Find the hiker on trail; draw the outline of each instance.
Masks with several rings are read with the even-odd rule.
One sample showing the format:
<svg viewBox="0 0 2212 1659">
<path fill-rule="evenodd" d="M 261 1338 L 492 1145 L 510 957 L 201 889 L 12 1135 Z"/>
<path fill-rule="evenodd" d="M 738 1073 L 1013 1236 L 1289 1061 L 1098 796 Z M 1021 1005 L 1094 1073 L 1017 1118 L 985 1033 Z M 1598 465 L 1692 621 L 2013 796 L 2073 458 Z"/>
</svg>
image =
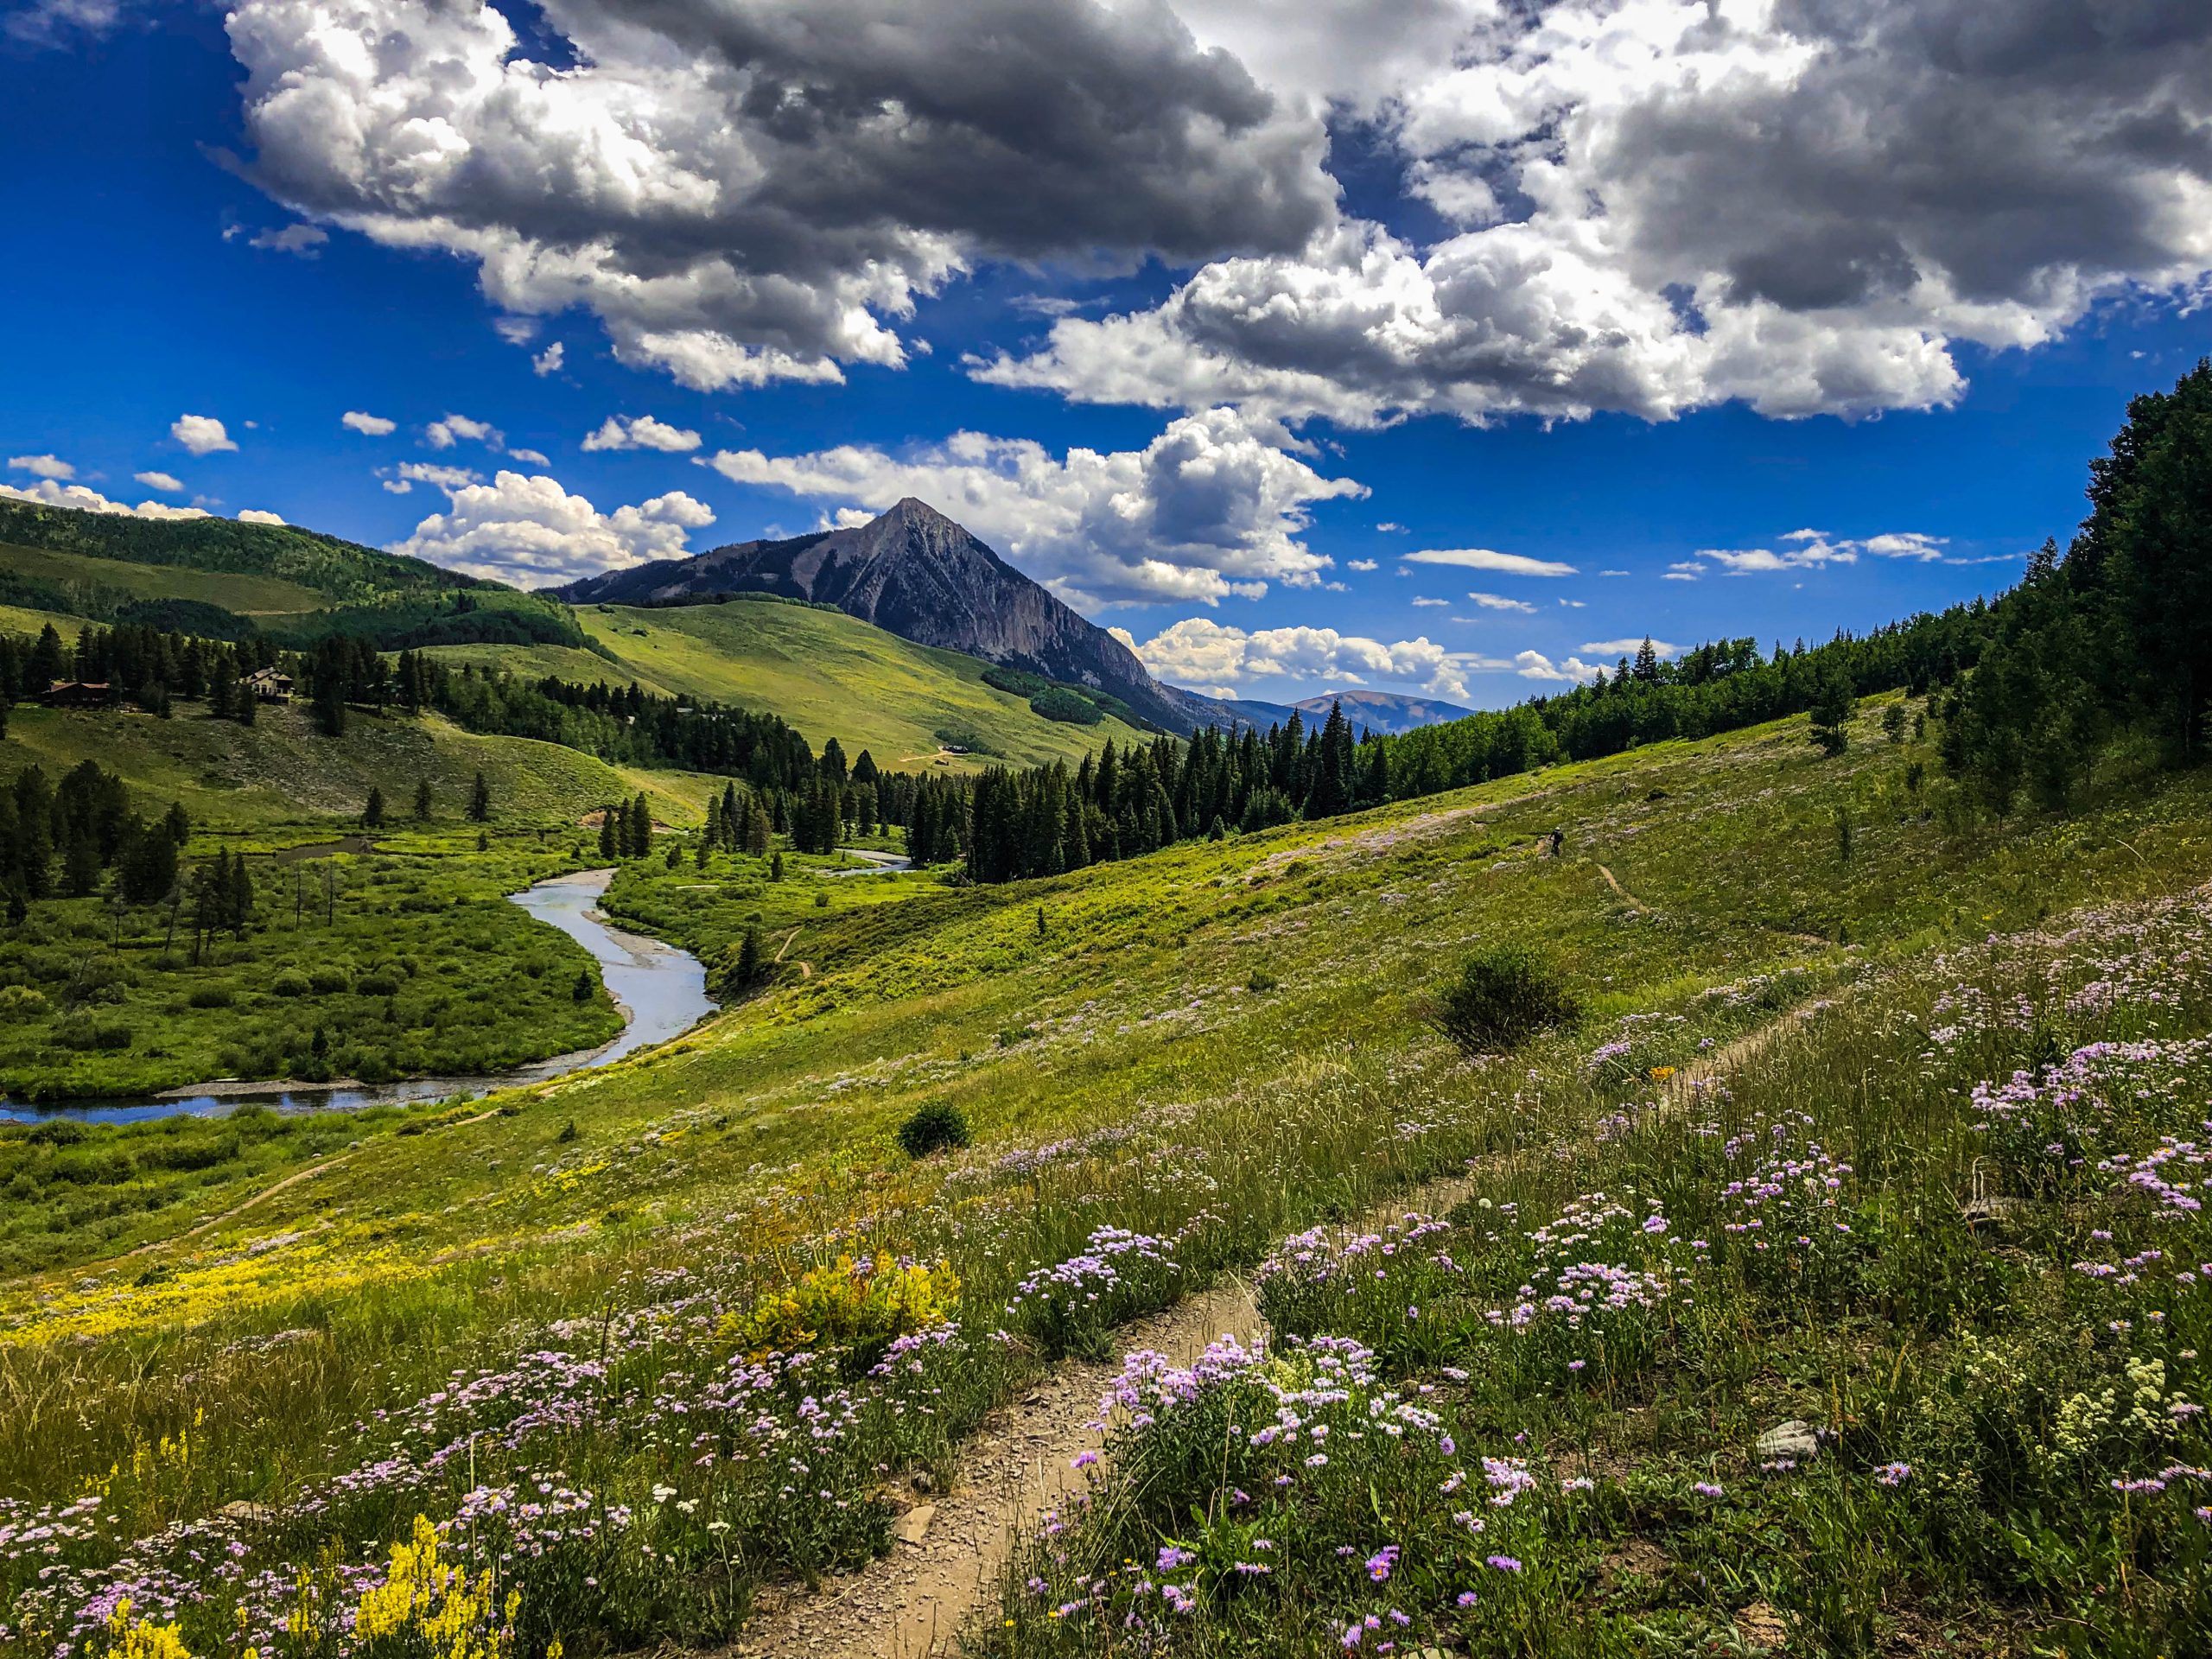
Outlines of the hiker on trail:
<svg viewBox="0 0 2212 1659">
<path fill-rule="evenodd" d="M 1563 842 L 1563 831 L 1556 828 L 1550 834 L 1550 856 L 1555 860 L 1561 855 L 1561 849 Z"/>
</svg>

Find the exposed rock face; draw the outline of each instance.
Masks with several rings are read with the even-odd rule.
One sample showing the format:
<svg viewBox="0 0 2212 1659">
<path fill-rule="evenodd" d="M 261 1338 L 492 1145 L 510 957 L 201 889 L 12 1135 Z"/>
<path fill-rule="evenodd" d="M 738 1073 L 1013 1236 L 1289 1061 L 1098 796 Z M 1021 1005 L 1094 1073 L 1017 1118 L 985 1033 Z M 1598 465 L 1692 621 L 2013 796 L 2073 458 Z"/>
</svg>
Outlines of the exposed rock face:
<svg viewBox="0 0 2212 1659">
<path fill-rule="evenodd" d="M 1007 563 L 965 528 L 918 499 L 906 498 L 867 524 L 779 541 L 755 541 L 715 549 L 690 559 L 657 562 L 577 582 L 561 591 L 569 603 L 652 603 L 735 592 L 763 592 L 827 604 L 917 643 L 958 651 L 993 663 L 1108 692 L 1168 729 L 1185 733 L 1208 720 L 1224 723 L 1235 717 L 1218 703 L 1156 682 L 1127 647 Z"/>
</svg>

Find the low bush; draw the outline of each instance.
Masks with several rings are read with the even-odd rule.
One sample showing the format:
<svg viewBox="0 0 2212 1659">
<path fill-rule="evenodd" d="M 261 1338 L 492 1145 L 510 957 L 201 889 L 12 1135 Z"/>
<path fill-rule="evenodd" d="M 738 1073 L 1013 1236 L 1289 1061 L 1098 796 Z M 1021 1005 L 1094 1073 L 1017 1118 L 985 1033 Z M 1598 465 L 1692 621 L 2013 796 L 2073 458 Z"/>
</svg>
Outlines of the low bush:
<svg viewBox="0 0 2212 1659">
<path fill-rule="evenodd" d="M 54 1033 L 54 1039 L 63 1047 L 81 1052 L 127 1050 L 133 1044 L 134 1033 L 130 1027 L 119 1021 L 80 1017 L 64 1021 Z"/>
<path fill-rule="evenodd" d="M 918 1160 L 944 1149 L 965 1147 L 971 1141 L 971 1132 L 963 1114 L 957 1108 L 946 1103 L 932 1103 L 921 1107 L 900 1126 L 898 1137 L 900 1146 L 909 1157 Z"/>
<path fill-rule="evenodd" d="M 1541 952 L 1518 944 L 1486 947 L 1468 959 L 1435 996 L 1430 1021 L 1465 1052 L 1471 1055 L 1508 1049 L 1539 1031 L 1572 1020 L 1579 1011 L 1576 1000 L 1562 983 L 1553 963 Z"/>
<path fill-rule="evenodd" d="M 949 1268 L 901 1262 L 885 1252 L 869 1260 L 841 1255 L 834 1265 L 813 1268 L 783 1290 L 761 1296 L 749 1316 L 728 1315 L 725 1323 L 744 1350 L 756 1356 L 824 1349 L 842 1351 L 854 1370 L 864 1370 L 876 1362 L 894 1340 L 944 1324 L 957 1301 L 958 1286 Z"/>
<path fill-rule="evenodd" d="M 228 986 L 208 985 L 194 988 L 188 998 L 189 1007 L 198 1009 L 215 1009 L 231 1007 L 235 1001 L 235 995 Z"/>
</svg>

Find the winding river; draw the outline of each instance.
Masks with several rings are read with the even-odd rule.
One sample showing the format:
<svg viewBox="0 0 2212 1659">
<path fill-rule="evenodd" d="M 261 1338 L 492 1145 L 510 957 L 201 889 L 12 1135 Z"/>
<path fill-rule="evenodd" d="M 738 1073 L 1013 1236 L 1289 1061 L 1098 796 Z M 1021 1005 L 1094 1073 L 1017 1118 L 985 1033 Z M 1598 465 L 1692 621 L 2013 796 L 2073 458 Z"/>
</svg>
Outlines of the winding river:
<svg viewBox="0 0 2212 1659">
<path fill-rule="evenodd" d="M 342 1110 L 458 1096 L 471 1098 L 604 1065 L 679 1035 L 717 1007 L 706 993 L 704 966 L 694 957 L 665 943 L 612 927 L 594 908 L 613 873 L 599 869 L 555 877 L 511 896 L 510 900 L 582 944 L 595 959 L 603 982 L 626 1020 L 621 1034 L 603 1046 L 542 1059 L 503 1073 L 475 1077 L 412 1078 L 384 1084 L 210 1084 L 135 1099 L 83 1101 L 44 1107 L 0 1100 L 0 1120 L 27 1121 L 67 1117 L 86 1122 L 126 1122 L 181 1115 L 219 1116 L 251 1102 L 287 1111 Z"/>
</svg>

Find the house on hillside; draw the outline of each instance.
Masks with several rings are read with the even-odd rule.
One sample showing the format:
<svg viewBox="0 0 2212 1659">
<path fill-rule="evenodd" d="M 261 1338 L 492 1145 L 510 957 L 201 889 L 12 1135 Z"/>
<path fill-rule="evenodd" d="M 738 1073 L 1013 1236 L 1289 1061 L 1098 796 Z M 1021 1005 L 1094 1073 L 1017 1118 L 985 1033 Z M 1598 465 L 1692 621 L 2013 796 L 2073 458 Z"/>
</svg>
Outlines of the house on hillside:
<svg viewBox="0 0 2212 1659">
<path fill-rule="evenodd" d="M 294 688 L 293 678 L 273 668 L 263 668 L 245 676 L 241 683 L 250 690 L 258 702 L 282 703 L 288 702 Z"/>
<path fill-rule="evenodd" d="M 39 700 L 46 707 L 62 709 L 102 709 L 110 705 L 110 683 L 73 681 L 53 681 Z"/>
</svg>

